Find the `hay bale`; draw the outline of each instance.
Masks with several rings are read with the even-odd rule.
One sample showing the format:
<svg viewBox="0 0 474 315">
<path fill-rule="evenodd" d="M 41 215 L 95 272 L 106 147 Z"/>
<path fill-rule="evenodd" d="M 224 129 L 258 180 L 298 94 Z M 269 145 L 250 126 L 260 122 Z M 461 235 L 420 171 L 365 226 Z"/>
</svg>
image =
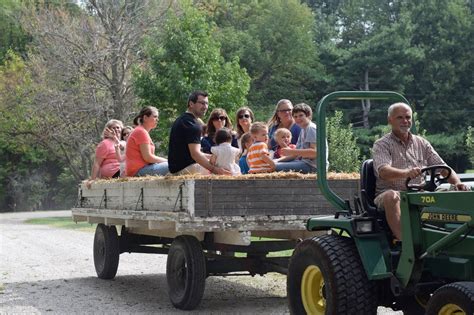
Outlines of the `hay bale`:
<svg viewBox="0 0 474 315">
<path fill-rule="evenodd" d="M 174 175 L 160 176 L 127 177 L 123 178 L 111 179 L 99 179 L 94 182 L 99 183 L 105 183 L 137 181 L 154 181 L 171 180 L 178 181 L 194 179 L 213 180 L 249 180 L 253 179 L 257 180 L 280 179 L 288 179 L 317 180 L 317 174 L 304 174 L 296 172 L 272 172 L 274 173 L 249 174 L 233 176 L 223 175 L 202 175 L 198 174 L 173 176 Z M 340 173 L 330 172 L 326 175 L 328 180 L 338 180 L 359 179 L 360 177 L 359 173 Z"/>
</svg>

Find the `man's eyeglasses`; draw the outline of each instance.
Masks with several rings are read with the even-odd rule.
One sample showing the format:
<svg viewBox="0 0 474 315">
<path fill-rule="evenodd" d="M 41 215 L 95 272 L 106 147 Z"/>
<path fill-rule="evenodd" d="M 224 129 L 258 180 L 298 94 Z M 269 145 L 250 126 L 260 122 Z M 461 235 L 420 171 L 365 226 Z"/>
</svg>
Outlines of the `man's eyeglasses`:
<svg viewBox="0 0 474 315">
<path fill-rule="evenodd" d="M 196 103 L 199 103 L 203 105 L 207 105 L 210 103 L 203 101 L 196 101 Z"/>
<path fill-rule="evenodd" d="M 219 117 L 214 117 L 213 120 L 215 120 L 226 121 L 227 119 L 227 117 L 225 116 L 217 116 Z"/>
<path fill-rule="evenodd" d="M 278 112 L 283 112 L 287 113 L 292 111 L 292 109 L 280 109 L 282 110 L 278 110 Z"/>
<path fill-rule="evenodd" d="M 239 115 L 238 118 L 241 119 L 246 118 L 244 119 L 249 119 L 250 117 L 250 115 L 248 114 L 241 114 L 243 115 Z"/>
</svg>

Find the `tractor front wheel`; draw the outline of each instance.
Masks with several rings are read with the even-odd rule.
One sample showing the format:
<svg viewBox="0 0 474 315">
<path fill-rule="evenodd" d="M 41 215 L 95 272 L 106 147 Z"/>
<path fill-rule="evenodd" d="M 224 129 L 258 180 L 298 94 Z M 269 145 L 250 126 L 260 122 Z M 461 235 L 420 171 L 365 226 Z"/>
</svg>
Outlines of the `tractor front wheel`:
<svg viewBox="0 0 474 315">
<path fill-rule="evenodd" d="M 351 238 L 334 235 L 324 235 L 303 241 L 296 248 L 290 260 L 287 281 L 287 292 L 291 314 L 376 314 L 377 308 L 377 300 L 375 290 L 375 283 L 368 280 L 356 247 Z"/>
<path fill-rule="evenodd" d="M 457 282 L 445 285 L 436 290 L 435 292 L 428 302 L 426 314 L 429 315 L 461 315 L 474 314 L 474 282 Z"/>
</svg>

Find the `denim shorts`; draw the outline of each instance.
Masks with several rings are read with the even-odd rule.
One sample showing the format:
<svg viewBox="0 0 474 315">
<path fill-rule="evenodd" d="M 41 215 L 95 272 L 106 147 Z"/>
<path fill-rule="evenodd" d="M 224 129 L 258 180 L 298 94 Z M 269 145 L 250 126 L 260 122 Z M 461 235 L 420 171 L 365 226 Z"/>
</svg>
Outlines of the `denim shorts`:
<svg viewBox="0 0 474 315">
<path fill-rule="evenodd" d="M 168 166 L 168 162 L 163 162 L 161 163 L 155 163 L 149 164 L 141 168 L 136 174 L 136 176 L 159 175 L 163 176 L 169 173 Z"/>
</svg>

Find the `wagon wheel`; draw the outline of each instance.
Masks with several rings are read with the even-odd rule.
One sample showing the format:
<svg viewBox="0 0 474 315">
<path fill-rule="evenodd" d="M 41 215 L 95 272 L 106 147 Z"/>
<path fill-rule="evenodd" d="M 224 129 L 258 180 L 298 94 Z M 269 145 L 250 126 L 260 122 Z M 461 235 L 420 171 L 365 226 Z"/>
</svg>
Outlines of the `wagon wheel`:
<svg viewBox="0 0 474 315">
<path fill-rule="evenodd" d="M 206 261 L 201 244 L 195 237 L 187 235 L 183 235 L 175 238 L 168 253 L 166 274 L 169 291 L 169 296 L 172 303 L 176 308 L 184 310 L 192 310 L 198 306 L 202 298 L 204 292 L 206 275 Z"/>
<path fill-rule="evenodd" d="M 375 290 L 375 283 L 368 280 L 355 245 L 350 238 L 333 235 L 326 235 L 305 240 L 297 246 L 290 260 L 287 281 L 287 293 L 289 300 L 289 306 L 291 314 L 375 314 L 377 309 L 377 300 Z"/>
<path fill-rule="evenodd" d="M 474 282 L 457 282 L 445 285 L 436 290 L 432 297 L 429 299 L 426 315 L 459 315 L 474 314 Z"/>
<path fill-rule="evenodd" d="M 103 224 L 98 224 L 95 232 L 93 248 L 94 263 L 97 275 L 100 279 L 113 279 L 117 272 L 119 261 L 120 250 L 119 249 L 119 238 L 115 226 L 111 226 L 109 227 Z"/>
</svg>

